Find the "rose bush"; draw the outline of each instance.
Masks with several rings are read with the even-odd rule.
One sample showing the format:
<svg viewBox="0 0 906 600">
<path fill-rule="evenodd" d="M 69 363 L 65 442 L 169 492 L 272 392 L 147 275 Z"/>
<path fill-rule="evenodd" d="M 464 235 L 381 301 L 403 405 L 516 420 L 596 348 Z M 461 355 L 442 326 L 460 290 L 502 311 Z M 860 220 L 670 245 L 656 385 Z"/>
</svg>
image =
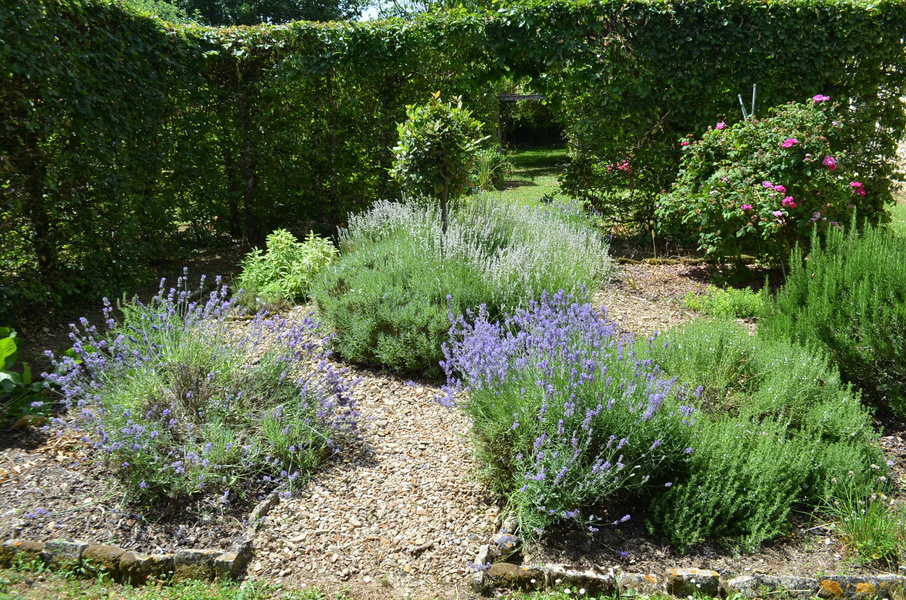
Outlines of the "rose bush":
<svg viewBox="0 0 906 600">
<path fill-rule="evenodd" d="M 843 149 L 846 123 L 827 96 L 818 95 L 803 103 L 792 103 L 772 109 L 764 119 L 748 119 L 728 126 L 722 121 L 696 141 L 685 138 L 679 142 L 684 153 L 678 178 L 669 192 L 661 197 L 657 212 L 662 229 L 671 229 L 692 240 L 715 262 L 741 261 L 742 254 L 752 255 L 761 262 L 775 264 L 785 261 L 796 244 L 807 245 L 815 228 L 819 231 L 849 223 L 853 209 L 861 216 L 875 221 L 879 210 L 878 203 L 872 201 L 861 182 L 860 172 L 866 172 L 856 157 Z"/>
</svg>

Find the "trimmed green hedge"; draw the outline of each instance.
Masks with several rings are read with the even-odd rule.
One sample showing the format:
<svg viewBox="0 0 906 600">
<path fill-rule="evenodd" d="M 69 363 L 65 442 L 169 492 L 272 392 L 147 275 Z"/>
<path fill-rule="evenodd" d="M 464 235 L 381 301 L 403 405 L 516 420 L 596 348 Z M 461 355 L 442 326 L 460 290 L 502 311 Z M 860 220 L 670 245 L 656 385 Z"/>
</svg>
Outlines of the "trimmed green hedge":
<svg viewBox="0 0 906 600">
<path fill-rule="evenodd" d="M 889 168 L 885 164 L 906 124 L 901 98 L 906 65 L 902 32 L 906 27 L 906 4 L 898 1 L 792 0 L 787 2 L 583 1 L 530 2 L 480 14 L 456 10 L 405 21 L 285 25 L 215 29 L 162 24 L 105 0 L 35 0 L 0 5 L 0 251 L 6 262 L 0 277 L 3 306 L 63 299 L 115 274 L 127 280 L 138 268 L 167 253 L 178 234 L 241 236 L 259 244 L 272 229 L 287 226 L 299 233 L 341 223 L 348 211 L 364 208 L 377 198 L 397 198 L 398 188 L 388 175 L 397 123 L 404 121 L 406 104 L 423 103 L 438 89 L 446 98 L 459 94 L 480 121 L 495 123 L 494 83 L 504 75 L 527 76 L 564 116 L 574 158 L 565 184 L 617 220 L 650 219 L 655 194 L 670 185 L 679 160 L 679 137 L 738 114 L 737 93 L 747 96 L 757 82 L 761 108 L 822 92 L 857 108 L 853 139 L 872 139 L 871 147 L 861 148 L 874 162 L 859 178 L 883 197 L 889 197 Z M 632 168 L 606 170 L 627 159 Z"/>
</svg>

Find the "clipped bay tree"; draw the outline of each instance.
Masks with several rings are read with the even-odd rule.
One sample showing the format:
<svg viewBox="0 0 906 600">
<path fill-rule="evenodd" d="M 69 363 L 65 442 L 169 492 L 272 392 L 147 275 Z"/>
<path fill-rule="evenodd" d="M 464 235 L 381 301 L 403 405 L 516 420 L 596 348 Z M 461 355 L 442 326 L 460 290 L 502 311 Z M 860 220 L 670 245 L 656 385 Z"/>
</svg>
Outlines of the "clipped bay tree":
<svg viewBox="0 0 906 600">
<path fill-rule="evenodd" d="M 441 101 L 439 92 L 435 92 L 426 105 L 407 105 L 407 120 L 398 125 L 399 139 L 393 150 L 394 158 L 391 173 L 400 183 L 407 194 L 433 196 L 439 198 L 444 233 L 448 222 L 448 201 L 459 197 L 468 187 L 471 167 L 481 146 L 488 138 L 482 135 L 482 123 L 474 118 L 469 110 L 463 108 L 461 97 L 456 97 L 455 103 Z"/>
</svg>

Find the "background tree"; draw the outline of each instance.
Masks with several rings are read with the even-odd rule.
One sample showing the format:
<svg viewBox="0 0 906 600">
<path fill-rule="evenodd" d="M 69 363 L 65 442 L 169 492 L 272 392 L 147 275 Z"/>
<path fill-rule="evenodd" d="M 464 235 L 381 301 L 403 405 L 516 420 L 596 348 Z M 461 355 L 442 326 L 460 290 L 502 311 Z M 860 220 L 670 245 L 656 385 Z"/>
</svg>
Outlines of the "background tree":
<svg viewBox="0 0 906 600">
<path fill-rule="evenodd" d="M 169 22 L 186 24 L 195 22 L 184 9 L 171 2 L 164 0 L 121 0 L 122 4 L 130 7 L 144 13 L 147 13 Z"/>
<path fill-rule="evenodd" d="M 176 0 L 177 5 L 190 15 L 196 15 L 201 22 L 212 26 L 253 25 L 261 23 L 279 24 L 297 20 L 320 21 L 350 20 L 359 17 L 366 3 L 366 0 Z"/>
</svg>

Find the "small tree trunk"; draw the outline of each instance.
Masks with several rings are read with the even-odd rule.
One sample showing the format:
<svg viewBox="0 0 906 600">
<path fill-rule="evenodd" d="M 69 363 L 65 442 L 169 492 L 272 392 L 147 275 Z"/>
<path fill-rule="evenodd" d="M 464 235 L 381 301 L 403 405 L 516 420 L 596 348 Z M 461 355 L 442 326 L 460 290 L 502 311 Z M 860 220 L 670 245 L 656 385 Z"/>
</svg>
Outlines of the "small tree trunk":
<svg viewBox="0 0 906 600">
<path fill-rule="evenodd" d="M 442 225 L 442 231 L 444 235 L 446 234 L 448 225 L 448 205 L 449 187 L 449 183 L 445 181 L 443 190 L 441 193 L 440 202 Z"/>
</svg>

